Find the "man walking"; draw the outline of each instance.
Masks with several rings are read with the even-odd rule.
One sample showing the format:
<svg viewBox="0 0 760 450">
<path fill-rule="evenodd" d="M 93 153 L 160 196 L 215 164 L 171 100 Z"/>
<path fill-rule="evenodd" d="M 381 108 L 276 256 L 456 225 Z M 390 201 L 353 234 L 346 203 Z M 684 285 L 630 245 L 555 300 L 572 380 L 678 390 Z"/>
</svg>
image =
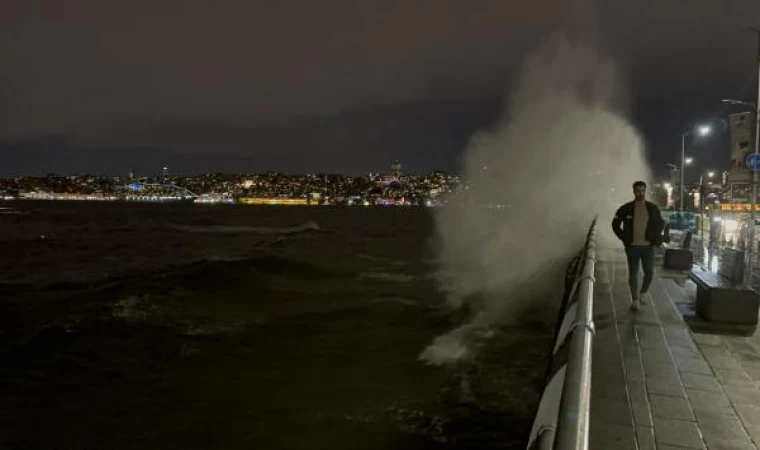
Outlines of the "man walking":
<svg viewBox="0 0 760 450">
<path fill-rule="evenodd" d="M 633 185 L 635 200 L 625 204 L 618 209 L 612 222 L 612 227 L 615 234 L 624 243 L 629 271 L 629 284 L 632 298 L 631 309 L 635 311 L 639 309 L 641 304 L 646 303 L 646 297 L 653 278 L 654 267 L 654 248 L 659 246 L 663 240 L 661 235 L 664 224 L 659 208 L 655 204 L 645 200 L 647 185 L 642 181 L 636 181 Z M 643 267 L 644 278 L 640 291 L 638 285 L 638 275 L 640 262 Z"/>
</svg>

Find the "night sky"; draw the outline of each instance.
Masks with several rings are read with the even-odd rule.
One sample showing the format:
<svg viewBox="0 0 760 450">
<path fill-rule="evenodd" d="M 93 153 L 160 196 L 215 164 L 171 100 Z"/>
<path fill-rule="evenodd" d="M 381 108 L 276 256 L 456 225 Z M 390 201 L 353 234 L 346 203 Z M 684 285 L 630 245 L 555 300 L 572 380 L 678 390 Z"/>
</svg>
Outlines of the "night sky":
<svg viewBox="0 0 760 450">
<path fill-rule="evenodd" d="M 470 134 L 494 120 L 514 80 L 522 58 L 575 15 L 567 0 L 404 0 L 169 1 L 165 0 L 3 0 L 0 10 L 0 93 L 0 176 L 54 172 L 155 173 L 166 163 L 176 172 L 234 171 L 337 172 L 362 173 L 387 169 L 392 159 L 400 159 L 406 171 L 458 170 L 459 157 Z M 596 43 L 620 64 L 627 89 L 626 112 L 644 136 L 653 168 L 660 175 L 679 157 L 681 131 L 692 124 L 721 117 L 732 111 L 719 103 L 725 97 L 754 100 L 756 39 L 747 29 L 760 23 L 760 0 L 598 0 L 594 11 Z M 720 169 L 728 166 L 727 131 L 690 146 L 700 169 Z"/>
</svg>

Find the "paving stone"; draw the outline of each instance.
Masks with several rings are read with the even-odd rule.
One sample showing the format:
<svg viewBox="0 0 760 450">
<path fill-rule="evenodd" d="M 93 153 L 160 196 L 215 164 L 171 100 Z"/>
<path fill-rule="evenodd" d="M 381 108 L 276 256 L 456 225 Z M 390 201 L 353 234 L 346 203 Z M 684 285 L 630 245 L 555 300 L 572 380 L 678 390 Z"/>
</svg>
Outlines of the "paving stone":
<svg viewBox="0 0 760 450">
<path fill-rule="evenodd" d="M 657 444 L 657 450 L 683 450 L 687 448 L 688 447 L 677 446 L 665 445 L 661 444 Z M 704 449 L 705 447 L 703 446 L 701 447 L 697 447 L 700 449 Z"/>
<path fill-rule="evenodd" d="M 637 344 L 630 344 L 630 345 L 622 347 L 621 350 L 624 359 L 627 358 L 635 358 L 641 360 L 641 355 L 640 350 Z"/>
<path fill-rule="evenodd" d="M 608 423 L 631 426 L 634 425 L 631 409 L 628 400 L 618 400 L 605 398 L 594 401 L 593 406 L 593 413 L 595 418 L 600 418 L 601 421 Z"/>
<path fill-rule="evenodd" d="M 727 385 L 750 386 L 754 386 L 754 380 L 742 369 L 738 370 L 720 369 L 716 369 L 715 374 L 717 378 L 722 384 Z"/>
<path fill-rule="evenodd" d="M 697 415 L 699 411 L 719 412 L 732 413 L 734 410 L 727 395 L 722 392 L 714 392 L 701 390 L 687 389 L 686 391 L 687 397 L 692 406 L 692 408 Z"/>
<path fill-rule="evenodd" d="M 646 385 L 644 379 L 638 380 L 634 380 L 628 379 L 627 384 L 628 394 L 631 402 L 648 402 L 648 394 Z"/>
<path fill-rule="evenodd" d="M 648 377 L 646 379 L 646 389 L 648 393 L 653 394 L 672 395 L 670 396 L 684 397 L 685 393 L 681 382 L 678 377 L 669 377 L 665 378 L 661 377 Z"/>
<path fill-rule="evenodd" d="M 728 385 L 723 387 L 730 400 L 735 404 L 748 404 L 760 406 L 760 391 L 754 386 L 736 386 Z"/>
<path fill-rule="evenodd" d="M 760 332 L 756 338 L 757 344 L 745 337 L 692 333 L 680 316 L 679 309 L 693 307 L 695 287 L 687 281 L 688 292 L 672 280 L 656 279 L 651 294 L 651 303 L 635 313 L 629 310 L 630 300 L 626 280 L 626 265 L 619 249 L 609 249 L 609 262 L 597 265 L 597 284 L 595 288 L 595 316 L 598 330 L 595 336 L 592 391 L 592 417 L 590 443 L 591 449 L 653 449 L 672 450 L 688 448 L 703 449 L 757 449 L 749 439 L 754 438 L 760 443 L 760 404 L 753 405 L 760 378 Z M 700 433 L 697 424 L 705 426 L 705 434 Z"/>
<path fill-rule="evenodd" d="M 631 357 L 635 357 L 640 360 L 640 350 L 638 341 L 634 340 L 625 342 L 621 341 L 620 344 L 621 348 L 621 352 L 623 353 L 624 358 Z"/>
<path fill-rule="evenodd" d="M 723 343 L 718 336 L 710 334 L 705 334 L 693 333 L 692 336 L 695 342 L 699 345 L 705 344 L 706 345 L 723 345 Z"/>
<path fill-rule="evenodd" d="M 744 369 L 747 373 L 754 381 L 759 382 L 760 380 L 760 367 L 749 367 Z"/>
<path fill-rule="evenodd" d="M 632 450 L 636 450 L 636 440 L 634 428 L 630 426 L 604 423 L 598 423 L 592 420 L 590 424 L 589 449 L 603 449 L 607 448 L 611 449 Z"/>
<path fill-rule="evenodd" d="M 757 351 L 752 344 L 744 340 L 738 341 L 730 340 L 730 338 L 724 338 L 725 344 L 731 349 L 734 354 L 739 353 L 749 355 L 756 355 Z"/>
<path fill-rule="evenodd" d="M 663 351 L 667 351 L 667 345 L 664 340 L 660 341 L 661 340 L 652 340 L 646 339 L 648 340 L 640 340 L 639 345 L 642 350 L 646 349 Z"/>
<path fill-rule="evenodd" d="M 638 380 L 643 381 L 645 377 L 644 370 L 643 366 L 639 363 L 640 364 L 625 364 L 625 375 L 628 380 Z"/>
<path fill-rule="evenodd" d="M 745 428 L 750 437 L 754 442 L 756 446 L 760 446 L 760 425 L 746 425 L 745 423 Z"/>
<path fill-rule="evenodd" d="M 670 348 L 671 352 L 675 358 L 684 357 L 701 357 L 703 356 L 695 344 L 691 347 L 683 345 L 675 345 L 671 344 Z"/>
<path fill-rule="evenodd" d="M 593 348 L 594 355 L 603 358 L 619 358 L 621 354 L 620 348 L 616 341 L 615 337 L 609 337 L 610 340 L 605 342 L 603 337 L 597 335 L 594 341 Z M 615 340 L 614 342 L 611 340 Z"/>
<path fill-rule="evenodd" d="M 623 361 L 623 365 L 626 366 L 639 366 L 643 367 L 642 359 L 641 359 L 640 355 L 634 354 L 624 354 Z"/>
<path fill-rule="evenodd" d="M 691 341 L 691 336 L 687 328 L 667 328 L 663 330 L 666 338 L 669 342 L 672 340 L 684 340 Z"/>
<path fill-rule="evenodd" d="M 592 400 L 601 399 L 605 398 L 610 399 L 623 401 L 627 401 L 628 397 L 626 390 L 626 386 L 615 382 L 592 382 L 592 387 L 591 391 Z"/>
<path fill-rule="evenodd" d="M 681 376 L 684 387 L 688 389 L 694 389 L 720 392 L 722 389 L 716 377 L 711 375 L 706 375 L 691 373 L 682 373 Z"/>
<path fill-rule="evenodd" d="M 592 379 L 598 379 L 595 377 L 609 378 L 620 379 L 624 379 L 625 375 L 622 366 L 617 364 L 606 364 L 602 361 L 598 360 L 594 360 L 592 364 Z M 592 357 L 596 358 L 596 354 Z"/>
<path fill-rule="evenodd" d="M 698 348 L 688 333 L 685 337 L 668 337 L 666 334 L 666 340 L 671 349 L 679 349 L 688 350 L 693 353 L 694 352 L 698 352 Z"/>
<path fill-rule="evenodd" d="M 659 444 L 671 445 L 695 449 L 699 449 L 703 448 L 703 443 L 701 435 L 696 423 L 695 422 L 670 419 L 654 418 L 656 442 Z"/>
<path fill-rule="evenodd" d="M 745 361 L 741 361 L 740 363 L 743 368 L 748 371 L 752 369 L 760 369 L 760 363 L 754 362 Z"/>
<path fill-rule="evenodd" d="M 731 414 L 724 414 L 702 411 L 697 420 L 704 440 L 709 448 L 716 446 L 721 446 L 725 447 L 730 445 L 739 446 L 744 446 L 747 444 L 751 444 L 751 440 L 738 416 Z"/>
<path fill-rule="evenodd" d="M 757 447 L 751 442 L 736 442 L 732 440 L 715 440 L 708 443 L 707 446 L 708 450 L 757 450 Z"/>
<path fill-rule="evenodd" d="M 745 425 L 752 425 L 760 427 L 760 406 L 755 405 L 743 404 L 734 405 L 736 411 L 742 420 Z"/>
<path fill-rule="evenodd" d="M 654 430 L 653 426 L 646 427 L 642 426 L 637 426 L 636 431 L 636 435 L 638 447 L 638 450 L 657 450 L 657 446 L 656 444 Z"/>
<path fill-rule="evenodd" d="M 706 354 L 705 358 L 714 370 L 715 369 L 742 370 L 742 366 L 739 361 L 735 358 L 728 352 L 722 352 L 719 354 L 712 353 L 710 354 Z"/>
<path fill-rule="evenodd" d="M 632 401 L 631 405 L 632 413 L 633 411 L 634 422 L 637 427 L 652 427 L 653 425 L 652 417 L 651 412 L 651 408 L 648 402 L 644 401 Z"/>
<path fill-rule="evenodd" d="M 680 372 L 685 373 L 694 373 L 708 375 L 712 375 L 713 372 L 708 363 L 703 360 L 699 359 L 690 359 L 686 360 L 675 361 Z"/>
<path fill-rule="evenodd" d="M 685 420 L 693 421 L 696 420 L 693 413 L 690 405 L 686 398 L 654 394 L 649 395 L 652 417 L 655 418 L 663 418 Z"/>
<path fill-rule="evenodd" d="M 641 357 L 645 367 L 652 365 L 656 366 L 659 365 L 674 365 L 675 362 L 669 351 L 656 351 L 649 349 L 641 349 Z"/>
<path fill-rule="evenodd" d="M 645 374 L 649 377 L 650 376 L 664 378 L 679 378 L 679 373 L 677 367 L 673 364 L 648 364 L 644 363 L 644 370 Z"/>
<path fill-rule="evenodd" d="M 716 344 L 708 343 L 701 343 L 697 342 L 697 345 L 701 352 L 705 353 L 709 351 L 718 352 L 718 351 L 729 352 L 729 349 L 722 342 L 714 343 Z"/>
<path fill-rule="evenodd" d="M 732 352 L 732 355 L 742 364 L 748 364 L 746 365 L 755 364 L 760 364 L 760 354 L 756 353 L 739 352 L 741 353 Z"/>
</svg>

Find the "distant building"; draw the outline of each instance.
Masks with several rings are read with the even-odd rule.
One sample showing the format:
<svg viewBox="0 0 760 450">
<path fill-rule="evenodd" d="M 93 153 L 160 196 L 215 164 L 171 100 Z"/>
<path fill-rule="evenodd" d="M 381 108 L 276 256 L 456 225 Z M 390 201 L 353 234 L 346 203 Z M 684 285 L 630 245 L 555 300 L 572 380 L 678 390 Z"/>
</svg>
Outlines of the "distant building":
<svg viewBox="0 0 760 450">
<path fill-rule="evenodd" d="M 401 164 L 398 160 L 394 160 L 391 165 L 391 174 L 397 177 L 400 175 L 401 169 Z"/>
</svg>

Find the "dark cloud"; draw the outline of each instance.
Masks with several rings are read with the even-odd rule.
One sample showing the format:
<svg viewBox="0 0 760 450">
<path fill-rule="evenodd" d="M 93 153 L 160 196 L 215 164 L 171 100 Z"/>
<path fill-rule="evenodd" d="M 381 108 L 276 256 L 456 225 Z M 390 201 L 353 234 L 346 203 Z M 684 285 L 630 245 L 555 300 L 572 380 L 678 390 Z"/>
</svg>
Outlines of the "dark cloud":
<svg viewBox="0 0 760 450">
<path fill-rule="evenodd" d="M 427 0 L 413 1 L 328 0 L 317 2 L 286 0 L 277 2 L 174 0 L 99 1 L 95 0 L 6 0 L 0 14 L 0 96 L 0 139 L 12 140 L 50 134 L 67 136 L 75 147 L 134 148 L 132 143 L 194 158 L 214 158 L 220 146 L 198 145 L 197 130 L 211 129 L 224 145 L 220 156 L 270 160 L 273 166 L 289 162 L 261 152 L 272 147 L 266 130 L 289 129 L 285 136 L 313 127 L 354 126 L 339 131 L 351 136 L 352 150 L 341 145 L 334 132 L 306 133 L 313 141 L 286 139 L 293 147 L 277 154 L 299 155 L 302 167 L 316 167 L 326 159 L 351 159 L 350 171 L 370 170 L 371 163 L 395 152 L 393 148 L 364 144 L 383 141 L 371 133 L 384 130 L 389 145 L 416 139 L 415 144 L 400 145 L 404 153 L 417 160 L 450 158 L 450 152 L 423 156 L 421 148 L 439 148 L 448 127 L 414 130 L 420 103 L 435 111 L 438 104 L 472 128 L 491 114 L 493 103 L 506 95 L 523 55 L 560 27 L 594 28 L 596 39 L 620 64 L 627 83 L 630 111 L 642 121 L 644 133 L 655 155 L 671 149 L 665 123 L 677 122 L 681 127 L 710 112 L 716 98 L 751 93 L 755 40 L 745 29 L 760 22 L 760 3 L 756 0 L 693 0 L 686 5 L 676 0 L 599 0 L 591 21 L 582 1 Z M 358 111 L 378 122 L 410 121 L 388 129 L 355 124 L 344 116 Z M 465 103 L 470 119 L 457 115 L 457 104 Z M 418 144 L 423 132 L 430 132 L 430 145 Z M 483 102 L 483 110 L 473 111 L 472 102 Z"/>
</svg>

